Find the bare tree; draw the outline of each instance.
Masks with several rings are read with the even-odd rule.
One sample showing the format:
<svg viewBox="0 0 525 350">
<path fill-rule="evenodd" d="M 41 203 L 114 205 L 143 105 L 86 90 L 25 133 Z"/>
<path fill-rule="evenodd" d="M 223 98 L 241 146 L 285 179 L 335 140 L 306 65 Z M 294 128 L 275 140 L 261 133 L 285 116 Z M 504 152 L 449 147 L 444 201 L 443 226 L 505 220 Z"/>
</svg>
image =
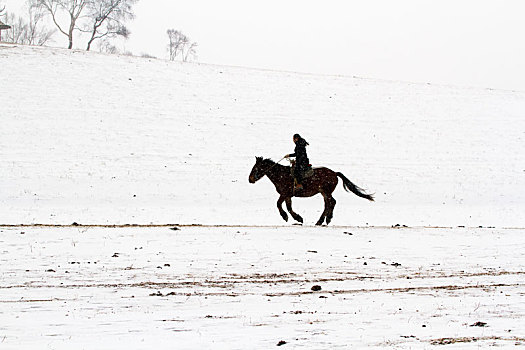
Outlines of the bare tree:
<svg viewBox="0 0 525 350">
<path fill-rule="evenodd" d="M 120 52 L 118 48 L 110 43 L 110 41 L 104 39 L 98 42 L 99 52 L 110 54 L 119 54 Z"/>
<path fill-rule="evenodd" d="M 89 22 L 82 31 L 85 32 L 90 33 L 90 37 L 87 46 L 86 50 L 90 50 L 93 41 L 103 38 L 110 38 L 120 36 L 127 39 L 130 33 L 128 29 L 125 27 L 124 22 L 134 18 L 134 14 L 132 10 L 133 5 L 139 0 L 91 0 L 87 7 L 87 16 Z"/>
<path fill-rule="evenodd" d="M 167 32 L 169 38 L 169 42 L 168 47 L 170 60 L 173 61 L 179 56 L 182 61 L 186 62 L 190 58 L 196 58 L 196 51 L 197 43 L 192 41 L 184 34 L 180 30 L 170 29 Z"/>
<path fill-rule="evenodd" d="M 45 14 L 41 10 L 30 8 L 28 17 L 29 21 L 27 22 L 23 17 L 19 17 L 12 13 L 6 13 L 7 21 L 11 24 L 11 28 L 7 33 L 6 41 L 8 42 L 26 45 L 31 45 L 42 46 L 49 42 L 56 31 L 45 27 L 42 23 Z"/>
<path fill-rule="evenodd" d="M 7 17 L 6 14 L 5 12 L 4 14 L 5 8 L 6 7 L 2 5 L 2 2 L 0 2 L 0 20 L 3 16 Z M 2 42 L 2 29 L 0 29 L 0 42 Z M 5 24 L 0 21 L 0 25 Z M 8 26 L 7 28 L 9 28 Z"/>
<path fill-rule="evenodd" d="M 61 33 L 68 37 L 69 44 L 68 49 L 73 49 L 73 37 L 74 31 L 78 29 L 77 22 L 83 13 L 90 0 L 28 0 L 32 8 L 36 8 L 44 10 L 52 18 L 53 22 Z M 64 23 L 60 23 L 61 13 L 66 13 L 67 21 Z"/>
<path fill-rule="evenodd" d="M 167 29 L 167 34 L 169 38 L 168 51 L 169 49 L 169 60 L 174 61 L 180 50 L 181 49 L 179 49 L 185 37 L 180 31 L 173 29 Z"/>
<path fill-rule="evenodd" d="M 38 9 L 34 10 L 30 8 L 29 10 L 29 17 L 28 30 L 27 41 L 29 45 L 44 46 L 47 42 L 52 41 L 52 36 L 56 33 L 56 29 L 49 29 L 42 23 L 45 16 L 45 13 L 41 10 Z"/>
<path fill-rule="evenodd" d="M 183 61 L 186 62 L 191 58 L 193 60 L 197 58 L 196 47 L 199 45 L 195 42 L 190 42 L 186 45 L 183 45 Z"/>
<path fill-rule="evenodd" d="M 23 34 L 27 32 L 27 24 L 21 17 L 17 17 L 16 14 L 5 12 L 6 20 L 11 26 L 10 30 L 5 33 L 4 41 L 10 43 L 25 44 L 24 41 L 25 34 Z"/>
</svg>

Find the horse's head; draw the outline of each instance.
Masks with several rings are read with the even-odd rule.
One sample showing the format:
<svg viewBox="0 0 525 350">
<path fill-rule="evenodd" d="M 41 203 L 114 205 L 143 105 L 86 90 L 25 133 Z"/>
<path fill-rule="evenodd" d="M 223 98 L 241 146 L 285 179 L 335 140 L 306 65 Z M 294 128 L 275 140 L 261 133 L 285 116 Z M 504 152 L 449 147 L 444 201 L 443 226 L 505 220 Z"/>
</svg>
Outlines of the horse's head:
<svg viewBox="0 0 525 350">
<path fill-rule="evenodd" d="M 266 175 L 267 166 L 266 168 L 264 158 L 260 157 L 256 157 L 256 162 L 252 169 L 252 170 L 249 176 L 249 181 L 250 183 L 254 183 Z"/>
</svg>

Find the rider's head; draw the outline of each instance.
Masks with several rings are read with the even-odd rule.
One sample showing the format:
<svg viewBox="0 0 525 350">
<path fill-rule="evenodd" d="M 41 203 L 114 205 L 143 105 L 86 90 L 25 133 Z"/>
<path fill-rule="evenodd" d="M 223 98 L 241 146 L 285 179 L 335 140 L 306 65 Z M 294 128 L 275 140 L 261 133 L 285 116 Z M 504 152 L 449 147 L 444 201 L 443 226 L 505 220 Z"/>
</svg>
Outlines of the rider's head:
<svg viewBox="0 0 525 350">
<path fill-rule="evenodd" d="M 301 137 L 299 134 L 295 134 L 294 133 L 293 138 L 294 143 L 295 143 L 302 138 Z"/>
</svg>

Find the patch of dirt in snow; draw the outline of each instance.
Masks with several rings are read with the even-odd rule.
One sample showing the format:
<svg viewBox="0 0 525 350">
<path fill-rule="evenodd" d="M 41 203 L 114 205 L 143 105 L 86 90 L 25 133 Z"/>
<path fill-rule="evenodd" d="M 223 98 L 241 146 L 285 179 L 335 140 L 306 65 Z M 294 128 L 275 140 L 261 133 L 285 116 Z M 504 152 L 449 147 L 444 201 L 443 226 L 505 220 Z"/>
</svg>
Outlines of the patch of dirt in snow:
<svg viewBox="0 0 525 350">
<path fill-rule="evenodd" d="M 517 342 L 521 343 L 525 342 L 525 338 L 519 337 L 509 337 L 487 336 L 482 337 L 467 337 L 447 338 L 433 339 L 428 342 L 433 345 L 447 345 L 459 343 L 468 343 L 493 340 L 505 342 Z M 514 344 L 517 345 L 525 345 L 523 344 Z"/>
</svg>

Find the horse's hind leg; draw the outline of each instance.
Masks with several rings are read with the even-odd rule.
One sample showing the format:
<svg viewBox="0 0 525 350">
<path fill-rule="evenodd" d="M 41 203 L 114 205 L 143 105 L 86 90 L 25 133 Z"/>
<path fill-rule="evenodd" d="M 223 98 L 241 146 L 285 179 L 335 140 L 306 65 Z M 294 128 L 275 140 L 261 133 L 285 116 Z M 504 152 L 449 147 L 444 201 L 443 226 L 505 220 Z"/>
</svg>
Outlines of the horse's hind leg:
<svg viewBox="0 0 525 350">
<path fill-rule="evenodd" d="M 322 193 L 324 200 L 325 205 L 323 213 L 322 212 L 321 216 L 316 224 L 317 225 L 319 226 L 322 225 L 330 210 L 330 204 L 329 196 L 323 193 Z"/>
<path fill-rule="evenodd" d="M 282 204 L 285 199 L 285 197 L 281 195 L 278 200 L 277 202 L 277 206 L 280 214 L 285 221 L 288 221 L 288 217 L 287 213 L 283 210 L 282 205 Z"/>
<path fill-rule="evenodd" d="M 303 218 L 299 215 L 293 211 L 292 206 L 292 202 L 290 197 L 287 197 L 285 200 L 288 212 L 290 213 L 295 220 L 301 223 L 303 223 Z"/>
<path fill-rule="evenodd" d="M 336 201 L 332 196 L 329 197 L 330 203 L 330 208 L 328 214 L 326 218 L 326 221 L 327 225 L 330 223 L 333 217 L 333 212 L 335 207 Z"/>
</svg>

